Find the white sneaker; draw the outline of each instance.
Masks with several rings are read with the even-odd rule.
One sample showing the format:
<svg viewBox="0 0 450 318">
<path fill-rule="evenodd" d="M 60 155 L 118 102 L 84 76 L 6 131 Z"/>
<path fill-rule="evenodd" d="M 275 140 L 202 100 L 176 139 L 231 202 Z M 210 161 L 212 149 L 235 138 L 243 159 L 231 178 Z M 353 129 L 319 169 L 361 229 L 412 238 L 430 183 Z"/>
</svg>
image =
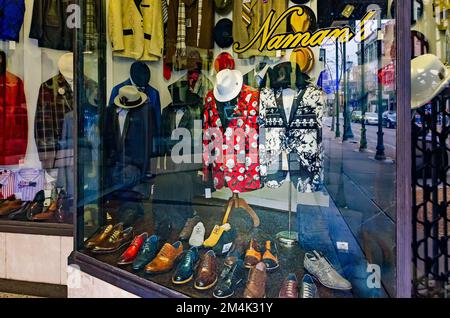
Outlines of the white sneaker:
<svg viewBox="0 0 450 318">
<path fill-rule="evenodd" d="M 199 222 L 194 228 L 190 238 L 189 241 L 190 246 L 193 247 L 200 247 L 203 245 L 205 238 L 205 234 L 206 230 L 204 224 L 201 222 Z"/>
</svg>

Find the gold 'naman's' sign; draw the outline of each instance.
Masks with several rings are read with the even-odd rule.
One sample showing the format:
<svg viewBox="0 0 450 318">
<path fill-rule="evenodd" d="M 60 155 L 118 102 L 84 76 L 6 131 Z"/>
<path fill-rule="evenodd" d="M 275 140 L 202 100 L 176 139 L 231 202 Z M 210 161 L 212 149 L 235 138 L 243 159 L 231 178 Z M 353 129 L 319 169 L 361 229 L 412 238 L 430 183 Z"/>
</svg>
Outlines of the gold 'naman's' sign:
<svg viewBox="0 0 450 318">
<path fill-rule="evenodd" d="M 349 26 L 320 29 L 314 32 L 307 31 L 307 32 L 288 33 L 273 35 L 281 23 L 292 14 L 298 14 L 300 17 L 307 14 L 301 6 L 293 6 L 286 11 L 273 23 L 275 11 L 271 11 L 259 31 L 249 43 L 243 46 L 238 42 L 234 43 L 233 48 L 236 53 L 243 53 L 250 49 L 261 40 L 258 50 L 261 52 L 265 50 L 273 51 L 274 50 L 282 50 L 293 49 L 301 47 L 314 47 L 322 45 L 329 40 L 342 42 L 340 43 L 348 42 L 355 38 L 362 41 L 369 37 L 371 32 L 367 27 L 367 22 L 376 15 L 376 11 L 370 11 L 361 19 L 358 32 L 357 33 Z"/>
</svg>

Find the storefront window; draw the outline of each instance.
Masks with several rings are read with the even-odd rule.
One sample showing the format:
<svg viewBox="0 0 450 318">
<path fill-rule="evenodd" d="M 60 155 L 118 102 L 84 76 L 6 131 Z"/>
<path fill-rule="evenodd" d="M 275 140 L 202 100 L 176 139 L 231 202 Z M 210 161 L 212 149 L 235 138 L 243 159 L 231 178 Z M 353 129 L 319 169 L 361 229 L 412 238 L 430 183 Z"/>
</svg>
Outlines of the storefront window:
<svg viewBox="0 0 450 318">
<path fill-rule="evenodd" d="M 72 223 L 73 213 L 72 207 L 75 188 L 73 177 L 73 144 L 69 140 L 71 125 L 75 107 L 73 96 L 74 82 L 73 59 L 73 30 L 66 25 L 66 6 L 59 2 L 39 1 L 25 1 L 4 1 L 0 6 L 0 179 L 0 229 L 4 225 L 17 227 L 20 222 L 49 223 Z"/>
<path fill-rule="evenodd" d="M 135 1 L 104 1 L 94 28 L 83 27 L 78 34 L 79 75 L 77 79 L 78 115 L 77 169 L 78 173 L 78 249 L 89 257 L 162 286 L 165 290 L 193 297 L 297 298 L 330 297 L 393 297 L 396 293 L 395 227 L 396 223 L 396 33 L 391 1 L 302 1 L 142 1 L 138 7 Z M 263 36 L 272 31 L 269 41 Z M 89 1 L 81 5 L 89 9 Z M 87 39 L 95 43 L 90 48 Z"/>
</svg>

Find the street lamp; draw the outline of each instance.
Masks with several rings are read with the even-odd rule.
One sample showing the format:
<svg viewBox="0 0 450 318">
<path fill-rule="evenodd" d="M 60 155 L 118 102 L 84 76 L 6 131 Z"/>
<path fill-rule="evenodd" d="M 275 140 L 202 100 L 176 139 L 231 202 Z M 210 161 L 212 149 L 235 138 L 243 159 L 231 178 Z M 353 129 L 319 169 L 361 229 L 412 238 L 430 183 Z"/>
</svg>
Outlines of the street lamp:
<svg viewBox="0 0 450 318">
<path fill-rule="evenodd" d="M 353 132 L 352 132 L 350 115 L 349 110 L 348 99 L 348 79 L 350 70 L 353 64 L 353 62 L 347 62 L 346 49 L 347 46 L 346 43 L 343 43 L 343 60 L 344 72 L 343 77 L 344 81 L 343 85 L 344 89 L 344 108 L 343 112 L 344 118 L 344 128 L 343 141 L 354 138 Z"/>
<path fill-rule="evenodd" d="M 365 115 L 366 115 L 367 105 L 366 106 L 367 99 L 365 95 L 365 41 L 363 38 L 360 45 L 360 60 L 361 84 L 361 88 L 360 101 L 362 105 L 361 110 L 361 134 L 359 152 L 363 152 L 367 150 L 368 146 L 366 132 L 367 134 Z"/>
<path fill-rule="evenodd" d="M 335 132 L 335 137 L 338 138 L 340 137 L 340 115 L 339 88 L 339 44 L 337 39 L 335 40 L 336 44 L 336 80 L 335 97 L 336 107 L 335 111 L 336 113 Z"/>
</svg>

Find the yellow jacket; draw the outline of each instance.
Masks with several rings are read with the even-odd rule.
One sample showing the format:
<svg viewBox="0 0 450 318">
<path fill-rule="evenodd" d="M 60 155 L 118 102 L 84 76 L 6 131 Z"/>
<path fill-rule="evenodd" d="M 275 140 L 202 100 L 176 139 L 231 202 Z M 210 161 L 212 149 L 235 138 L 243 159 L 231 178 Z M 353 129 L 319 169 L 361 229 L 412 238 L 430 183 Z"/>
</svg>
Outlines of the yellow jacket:
<svg viewBox="0 0 450 318">
<path fill-rule="evenodd" d="M 139 9 L 134 0 L 109 0 L 109 14 L 108 18 L 109 26 L 109 33 L 112 44 L 112 48 L 115 56 L 127 57 L 143 61 L 157 61 L 163 56 L 164 38 L 162 11 L 162 0 L 142 0 Z"/>
</svg>

